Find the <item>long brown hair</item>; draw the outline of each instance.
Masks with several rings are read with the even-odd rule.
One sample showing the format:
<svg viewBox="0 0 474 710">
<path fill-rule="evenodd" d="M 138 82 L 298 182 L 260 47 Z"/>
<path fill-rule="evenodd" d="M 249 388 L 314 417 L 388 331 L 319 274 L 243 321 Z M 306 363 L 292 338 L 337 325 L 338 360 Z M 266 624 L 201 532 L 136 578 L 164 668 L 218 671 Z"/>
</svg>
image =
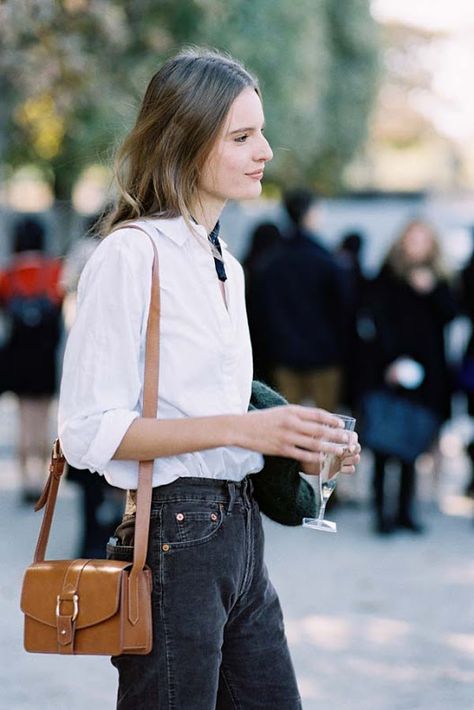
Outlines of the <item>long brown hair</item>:
<svg viewBox="0 0 474 710">
<path fill-rule="evenodd" d="M 438 279 L 443 279 L 447 277 L 446 270 L 443 263 L 440 245 L 438 236 L 431 224 L 420 219 L 411 219 L 404 227 L 400 235 L 392 245 L 385 260 L 384 265 L 389 267 L 400 279 L 404 280 L 408 279 L 410 271 L 412 267 L 406 256 L 404 245 L 407 238 L 410 232 L 413 228 L 422 227 L 431 237 L 432 245 L 430 254 L 425 265 L 429 267 Z"/>
<path fill-rule="evenodd" d="M 221 130 L 232 103 L 245 88 L 251 87 L 260 95 L 257 80 L 247 72 L 241 64 L 229 57 L 208 49 L 188 48 L 166 61 L 151 79 L 142 102 L 135 125 L 118 151 L 115 166 L 115 176 L 119 193 L 116 207 L 102 220 L 101 233 L 106 234 L 119 223 L 145 216 L 154 215 L 170 218 L 182 215 L 189 224 L 191 207 L 198 195 L 200 172 Z"/>
</svg>

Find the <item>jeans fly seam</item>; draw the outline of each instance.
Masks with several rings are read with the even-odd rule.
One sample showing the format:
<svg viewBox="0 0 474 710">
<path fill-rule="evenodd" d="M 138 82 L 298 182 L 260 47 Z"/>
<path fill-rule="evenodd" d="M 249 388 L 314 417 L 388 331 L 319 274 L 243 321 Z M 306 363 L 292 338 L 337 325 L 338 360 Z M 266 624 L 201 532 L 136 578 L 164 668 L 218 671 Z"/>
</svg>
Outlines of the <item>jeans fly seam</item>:
<svg viewBox="0 0 474 710">
<path fill-rule="evenodd" d="M 242 710 L 241 706 L 236 697 L 234 693 L 232 685 L 229 678 L 228 678 L 223 666 L 222 665 L 220 671 L 225 685 L 228 691 L 231 700 L 235 709 L 236 710 Z"/>
<path fill-rule="evenodd" d="M 166 657 L 167 680 L 168 686 L 168 706 L 169 710 L 173 710 L 175 706 L 175 690 L 172 681 L 171 655 L 169 643 L 169 633 L 166 616 L 165 607 L 165 574 L 164 570 L 166 553 L 164 553 L 162 549 L 163 541 L 163 510 L 164 506 L 162 506 L 160 510 L 160 531 L 159 535 L 160 555 L 160 573 L 161 589 L 160 593 L 161 597 L 161 611 L 163 624 L 165 653 Z"/>
<path fill-rule="evenodd" d="M 252 521 L 252 509 L 248 508 L 246 511 L 246 564 L 239 597 L 243 596 L 247 591 L 250 586 L 252 577 L 253 559 L 252 528 L 253 530 Z"/>
</svg>

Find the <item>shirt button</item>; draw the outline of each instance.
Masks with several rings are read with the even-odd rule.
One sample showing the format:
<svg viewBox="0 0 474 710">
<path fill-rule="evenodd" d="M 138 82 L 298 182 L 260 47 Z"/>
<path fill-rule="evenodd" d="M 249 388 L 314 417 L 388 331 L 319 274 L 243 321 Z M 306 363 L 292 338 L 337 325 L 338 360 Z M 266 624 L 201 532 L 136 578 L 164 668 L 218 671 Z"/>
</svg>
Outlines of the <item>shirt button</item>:
<svg viewBox="0 0 474 710">
<path fill-rule="evenodd" d="M 165 552 L 169 551 L 170 547 L 170 545 L 168 544 L 163 544 L 162 546 L 162 550 Z"/>
<path fill-rule="evenodd" d="M 183 521 L 184 519 L 184 514 L 180 513 L 176 514 L 176 519 L 179 521 Z"/>
<path fill-rule="evenodd" d="M 216 513 L 211 513 L 210 517 L 212 521 L 217 521 L 218 517 Z"/>
</svg>

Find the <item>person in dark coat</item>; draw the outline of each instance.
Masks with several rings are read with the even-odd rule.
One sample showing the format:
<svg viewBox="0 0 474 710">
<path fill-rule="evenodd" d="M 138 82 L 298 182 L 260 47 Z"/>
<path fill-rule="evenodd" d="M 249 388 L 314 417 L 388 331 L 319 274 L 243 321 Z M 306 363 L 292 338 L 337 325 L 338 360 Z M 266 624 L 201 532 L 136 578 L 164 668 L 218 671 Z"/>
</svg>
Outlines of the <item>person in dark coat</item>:
<svg viewBox="0 0 474 710">
<path fill-rule="evenodd" d="M 344 234 L 335 252 L 337 262 L 342 271 L 347 297 L 347 318 L 345 360 L 343 366 L 343 378 L 341 400 L 350 410 L 354 410 L 357 390 L 357 367 L 354 355 L 357 349 L 358 338 L 357 331 L 357 319 L 363 302 L 367 280 L 362 270 L 361 257 L 365 239 L 359 231 L 351 231 Z"/>
<path fill-rule="evenodd" d="M 280 230 L 274 222 L 262 222 L 256 226 L 251 235 L 247 253 L 242 263 L 245 276 L 245 292 L 249 327 L 252 347 L 254 378 L 270 385 L 273 384 L 272 367 L 270 357 L 267 351 L 264 334 L 259 321 L 259 299 L 257 283 L 259 279 L 259 274 L 280 244 L 282 237 Z"/>
<path fill-rule="evenodd" d="M 463 312 L 469 319 L 472 330 L 463 358 L 464 368 L 468 368 L 474 370 L 474 249 L 469 260 L 461 272 L 458 285 L 458 293 L 461 306 Z M 458 384 L 465 394 L 467 399 L 467 407 L 469 415 L 474 416 L 474 390 L 470 381 L 472 378 L 463 376 Z M 466 452 L 471 462 L 471 469 L 469 478 L 465 490 L 466 495 L 474 498 L 474 438 L 468 444 L 466 448 Z M 471 231 L 474 244 L 474 226 Z"/>
<path fill-rule="evenodd" d="M 291 225 L 278 248 L 259 272 L 258 285 L 259 320 L 267 351 L 273 364 L 274 385 L 289 402 L 298 403 L 308 400 L 329 411 L 336 410 L 339 402 L 345 342 L 345 297 L 342 273 L 334 257 L 318 240 L 316 232 L 319 211 L 317 196 L 310 190 L 295 190 L 284 194 L 284 203 Z"/>
<path fill-rule="evenodd" d="M 363 346 L 359 382 L 363 392 L 385 389 L 391 391 L 408 400 L 422 404 L 435 414 L 440 424 L 449 417 L 451 388 L 447 362 L 445 355 L 444 327 L 456 314 L 455 302 L 441 265 L 439 244 L 431 227 L 419 220 L 408 224 L 391 248 L 379 275 L 366 290 L 365 317 L 371 316 L 372 330 L 365 328 L 366 341 Z M 381 449 L 374 452 L 374 493 L 375 527 L 378 533 L 392 532 L 396 526 L 417 533 L 422 532 L 422 527 L 416 518 L 414 507 L 416 482 L 415 461 L 399 461 L 401 472 L 398 507 L 395 523 L 388 515 L 385 488 L 386 465 L 390 457 Z"/>
</svg>

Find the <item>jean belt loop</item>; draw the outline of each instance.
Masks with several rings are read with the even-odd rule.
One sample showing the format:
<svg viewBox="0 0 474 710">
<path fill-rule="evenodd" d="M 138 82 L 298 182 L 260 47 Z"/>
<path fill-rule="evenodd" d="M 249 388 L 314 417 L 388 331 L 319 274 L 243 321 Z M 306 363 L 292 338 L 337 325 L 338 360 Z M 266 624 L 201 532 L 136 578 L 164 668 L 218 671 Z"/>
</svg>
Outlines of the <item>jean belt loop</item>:
<svg viewBox="0 0 474 710">
<path fill-rule="evenodd" d="M 230 514 L 232 511 L 236 497 L 236 487 L 234 482 L 228 480 L 227 484 L 229 493 L 229 501 L 227 513 Z"/>
</svg>

